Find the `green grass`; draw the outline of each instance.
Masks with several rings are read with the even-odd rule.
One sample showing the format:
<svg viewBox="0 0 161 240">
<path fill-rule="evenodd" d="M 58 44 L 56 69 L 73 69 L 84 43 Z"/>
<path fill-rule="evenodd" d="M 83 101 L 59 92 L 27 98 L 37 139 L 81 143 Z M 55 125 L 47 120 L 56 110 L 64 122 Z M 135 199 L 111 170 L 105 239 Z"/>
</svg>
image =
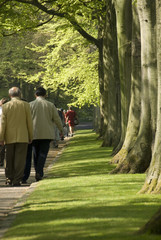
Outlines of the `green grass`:
<svg viewBox="0 0 161 240">
<path fill-rule="evenodd" d="M 153 235 L 147 235 L 137 236 L 133 233 L 138 230 L 157 210 L 160 205 L 161 195 L 141 195 L 137 194 L 144 182 L 145 178 L 145 174 L 137 174 L 113 175 L 107 174 L 115 167 L 109 164 L 111 148 L 101 148 L 101 141 L 96 140 L 96 134 L 89 130 L 85 131 L 78 131 L 76 135 L 71 141 L 69 145 L 52 168 L 48 178 L 40 182 L 35 190 L 28 199 L 21 211 L 16 218 L 13 225 L 2 239 L 15 240 L 84 240 L 159 240 L 161 236 Z"/>
</svg>

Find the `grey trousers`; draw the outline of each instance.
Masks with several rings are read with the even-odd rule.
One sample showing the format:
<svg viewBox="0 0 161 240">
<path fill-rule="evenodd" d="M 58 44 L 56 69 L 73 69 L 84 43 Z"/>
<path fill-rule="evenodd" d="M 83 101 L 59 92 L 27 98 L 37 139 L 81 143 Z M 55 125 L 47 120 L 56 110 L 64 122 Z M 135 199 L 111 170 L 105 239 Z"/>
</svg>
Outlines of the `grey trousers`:
<svg viewBox="0 0 161 240">
<path fill-rule="evenodd" d="M 6 163 L 5 172 L 6 178 L 10 179 L 13 184 L 15 184 L 19 183 L 22 179 L 23 177 L 26 160 L 27 151 L 28 143 L 14 143 L 10 144 L 6 144 Z"/>
</svg>

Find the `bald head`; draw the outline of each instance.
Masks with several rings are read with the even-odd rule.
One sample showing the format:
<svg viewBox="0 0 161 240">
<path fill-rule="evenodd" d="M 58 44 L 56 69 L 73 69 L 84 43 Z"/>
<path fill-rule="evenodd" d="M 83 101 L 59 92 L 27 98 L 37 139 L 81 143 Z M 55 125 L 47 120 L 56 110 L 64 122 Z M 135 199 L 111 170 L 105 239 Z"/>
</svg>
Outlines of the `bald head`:
<svg viewBox="0 0 161 240">
<path fill-rule="evenodd" d="M 11 87 L 13 88 L 9 89 L 9 95 L 11 98 L 14 97 L 21 97 L 21 92 L 19 88 L 17 87 Z"/>
</svg>

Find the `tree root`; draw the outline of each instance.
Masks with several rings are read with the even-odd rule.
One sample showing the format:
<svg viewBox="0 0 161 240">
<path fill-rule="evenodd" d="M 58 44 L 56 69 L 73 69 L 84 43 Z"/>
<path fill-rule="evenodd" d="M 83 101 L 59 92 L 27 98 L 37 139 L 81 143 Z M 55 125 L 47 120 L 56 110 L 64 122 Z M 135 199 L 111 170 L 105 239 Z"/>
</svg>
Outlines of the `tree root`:
<svg viewBox="0 0 161 240">
<path fill-rule="evenodd" d="M 118 166 L 109 173 L 112 174 L 120 174 L 118 173 L 122 174 L 129 173 L 130 170 L 129 165 L 124 163 L 125 164 L 121 163 L 123 164 L 119 164 L 119 166 Z"/>
<path fill-rule="evenodd" d="M 126 159 L 128 152 L 125 148 L 123 148 L 112 158 L 111 163 L 113 164 L 117 164 L 122 162 Z"/>
<path fill-rule="evenodd" d="M 140 191 L 138 192 L 139 194 L 150 193 L 154 193 L 155 191 L 155 189 L 157 185 L 157 179 L 152 179 L 150 183 L 147 182 L 147 179 L 144 185 Z"/>
<path fill-rule="evenodd" d="M 152 218 L 138 231 L 137 232 L 136 234 L 138 235 L 139 234 L 143 234 L 147 233 L 154 234 L 161 234 L 161 230 L 160 226 L 161 222 L 161 207 Z"/>
</svg>

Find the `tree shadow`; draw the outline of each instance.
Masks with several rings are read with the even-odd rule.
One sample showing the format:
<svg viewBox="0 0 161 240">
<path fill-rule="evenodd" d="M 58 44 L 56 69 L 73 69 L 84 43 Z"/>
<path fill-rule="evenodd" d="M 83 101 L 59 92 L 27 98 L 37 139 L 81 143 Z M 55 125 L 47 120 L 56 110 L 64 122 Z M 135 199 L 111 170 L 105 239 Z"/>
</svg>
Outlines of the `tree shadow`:
<svg viewBox="0 0 161 240">
<path fill-rule="evenodd" d="M 156 210 L 156 206 L 152 205 L 144 204 L 148 202 L 142 200 L 142 204 L 137 205 L 132 203 L 128 205 L 116 206 L 108 206 L 107 203 L 97 206 L 97 204 L 89 205 L 82 202 L 82 206 L 74 206 L 75 201 L 81 201 L 78 199 L 73 200 L 73 205 L 68 206 L 69 200 L 58 201 L 42 202 L 40 209 L 34 210 L 29 209 L 19 214 L 16 222 L 10 231 L 12 238 L 25 239 L 27 235 L 30 239 L 39 240 L 49 239 L 70 240 L 89 240 L 93 239 L 93 240 L 116 239 L 114 240 L 123 239 L 137 239 L 131 235 L 140 225 L 144 224 L 149 217 L 151 213 Z M 43 210 L 43 205 L 45 206 L 50 203 L 48 210 Z M 64 204 L 60 209 L 56 209 L 60 202 Z M 27 219 L 24 224 L 23 219 Z M 126 230 L 121 229 L 126 226 Z M 4 239 L 7 239 L 7 233 L 6 235 Z M 150 238 L 152 240 L 157 239 L 155 238 Z M 139 239 L 143 239 L 140 237 L 139 235 Z"/>
</svg>

